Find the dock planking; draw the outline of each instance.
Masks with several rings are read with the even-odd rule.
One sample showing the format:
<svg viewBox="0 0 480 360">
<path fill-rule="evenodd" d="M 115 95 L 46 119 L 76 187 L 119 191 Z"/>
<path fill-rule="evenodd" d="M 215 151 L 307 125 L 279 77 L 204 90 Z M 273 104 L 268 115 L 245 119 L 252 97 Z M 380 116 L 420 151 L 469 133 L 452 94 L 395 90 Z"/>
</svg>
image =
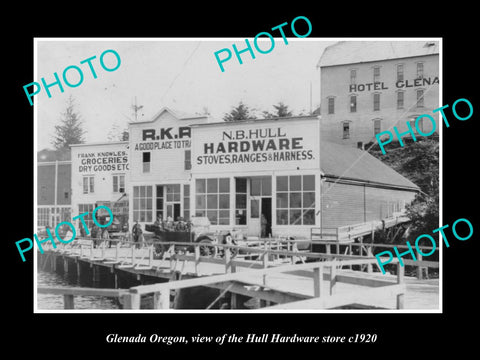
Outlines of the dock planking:
<svg viewBox="0 0 480 360">
<path fill-rule="evenodd" d="M 166 294 L 193 286 L 204 286 L 219 290 L 220 294 L 228 292 L 232 294 L 232 303 L 235 303 L 235 294 L 260 299 L 264 304 L 270 304 L 271 311 L 284 307 L 288 309 L 318 309 L 333 308 L 356 303 L 373 308 L 393 309 L 397 308 L 438 310 L 438 280 L 425 282 L 403 276 L 405 289 L 397 286 L 398 276 L 371 272 L 371 273 L 342 269 L 345 265 L 374 263 L 371 258 L 330 254 L 325 257 L 312 256 L 331 264 L 333 259 L 335 265 L 317 267 L 323 262 L 292 264 L 294 256 L 297 261 L 305 256 L 305 252 L 284 252 L 277 250 L 260 249 L 255 260 L 246 258 L 245 254 L 237 257 L 229 256 L 230 252 L 226 250 L 224 258 L 214 258 L 199 256 L 198 252 L 172 252 L 162 259 L 153 259 L 151 247 L 135 248 L 125 244 L 120 246 L 83 249 L 85 245 L 46 250 L 38 266 L 48 257 L 61 258 L 61 262 L 84 262 L 95 268 L 105 268 L 111 273 L 130 273 L 140 280 L 146 277 L 156 278 L 160 281 L 168 281 L 168 285 L 163 287 L 159 284 L 141 285 L 130 288 L 130 292 L 141 296 L 149 292 L 154 295 L 154 300 L 159 308 L 170 308 L 173 303 L 166 300 Z M 125 302 L 132 307 L 138 306 L 138 299 Z M 57 261 L 53 261 L 52 269 L 57 267 Z M 354 298 L 351 294 L 364 294 Z M 321 302 L 314 300 L 319 297 L 323 298 Z M 269 306 L 261 309 L 269 310 Z"/>
</svg>

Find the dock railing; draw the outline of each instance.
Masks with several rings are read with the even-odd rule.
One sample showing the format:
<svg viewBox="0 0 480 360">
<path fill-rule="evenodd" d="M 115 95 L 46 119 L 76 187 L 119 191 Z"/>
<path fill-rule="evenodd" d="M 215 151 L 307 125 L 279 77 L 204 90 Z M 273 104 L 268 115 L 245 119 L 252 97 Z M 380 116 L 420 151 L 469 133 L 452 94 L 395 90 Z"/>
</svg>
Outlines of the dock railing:
<svg viewBox="0 0 480 360">
<path fill-rule="evenodd" d="M 155 255 L 155 246 L 160 244 L 168 250 L 164 252 L 163 259 L 169 258 L 171 268 L 177 260 L 193 260 L 197 269 L 200 262 L 200 248 L 205 247 L 215 248 L 216 257 L 202 256 L 204 262 L 207 257 L 214 263 L 225 263 L 225 267 L 242 266 L 242 262 L 234 260 L 236 259 L 250 257 L 261 263 L 262 267 L 288 262 L 292 264 L 296 262 L 304 263 L 309 260 L 349 259 L 374 258 L 373 249 L 380 249 L 408 249 L 408 246 L 399 244 L 384 244 L 360 242 L 351 242 L 342 244 L 336 241 L 314 241 L 306 239 L 298 239 L 267 238 L 249 242 L 251 246 L 243 246 L 213 243 L 208 245 L 200 243 L 186 242 L 149 242 L 142 243 L 113 239 L 106 240 L 98 239 L 80 239 L 68 244 L 58 244 L 56 250 L 47 242 L 48 246 L 43 248 L 94 261 L 116 264 L 121 268 L 152 269 Z M 417 277 L 422 280 L 424 270 L 430 268 L 439 268 L 439 261 L 424 261 L 420 251 L 427 253 L 431 251 L 433 247 L 419 246 L 415 250 L 416 260 L 409 258 L 402 258 L 404 265 L 416 267 Z M 315 252 L 310 251 L 312 245 L 325 245 L 325 253 Z M 373 263 L 361 265 L 361 269 L 373 273 Z M 107 256 L 107 241 L 114 249 L 114 255 Z M 299 245 L 308 246 L 307 250 L 299 250 Z M 357 264 L 346 264 L 350 269 Z M 95 242 L 103 241 L 95 247 Z M 124 248 L 128 248 L 128 251 L 120 252 Z M 340 252 L 344 247 L 344 254 Z M 438 246 L 434 251 L 439 251 Z"/>
<path fill-rule="evenodd" d="M 107 294 L 121 298 L 125 309 L 139 309 L 141 295 L 153 294 L 153 308 L 158 309 L 170 309 L 170 291 L 195 286 L 205 286 L 229 282 L 241 282 L 252 283 L 252 277 L 261 278 L 259 285 L 268 288 L 266 279 L 269 274 L 282 273 L 311 277 L 314 297 L 309 299 L 274 305 L 276 308 L 290 308 L 295 306 L 311 308 L 325 308 L 364 302 L 383 294 L 395 295 L 397 299 L 396 308 L 402 309 L 405 290 L 404 277 L 404 267 L 394 258 L 390 264 L 396 264 L 397 282 L 392 284 L 391 277 L 379 279 L 361 277 L 337 271 L 347 266 L 371 266 L 378 263 L 376 258 L 356 255 L 318 253 L 277 250 L 266 244 L 262 247 L 244 247 L 230 244 L 172 243 L 160 243 L 169 247 L 170 271 L 175 271 L 173 265 L 180 261 L 190 261 L 194 263 L 194 272 L 195 278 L 151 285 L 136 286 L 128 290 L 108 290 Z M 82 255 L 90 261 L 115 264 L 119 269 L 128 264 L 135 269 L 150 269 L 153 265 L 154 243 L 137 248 L 138 243 L 113 240 L 108 240 L 113 243 L 115 256 L 107 256 L 106 241 L 95 249 L 93 243 L 69 244 L 59 245 L 55 250 L 71 257 L 81 257 L 82 251 L 88 250 Z M 366 286 L 367 292 L 356 291 L 348 296 L 338 297 L 333 296 L 337 281 Z M 223 274 L 202 276 L 199 267 L 203 263 L 224 264 Z M 202 246 L 215 246 L 222 250 L 223 257 L 202 256 L 200 250 Z M 80 289 L 64 293 L 66 308 L 73 306 L 72 296 L 83 293 Z M 256 261 L 235 260 L 237 253 L 247 253 L 256 255 Z M 277 266 L 275 260 L 291 258 L 292 264 Z M 123 258 L 119 253 L 120 247 L 129 247 L 128 252 Z M 292 263 L 300 257 L 316 262 Z M 327 295 L 324 289 L 325 279 L 330 281 L 330 289 Z M 285 240 L 286 246 L 291 248 L 296 240 Z M 89 289 L 93 294 L 102 289 Z M 175 252 L 176 247 L 182 250 Z"/>
</svg>

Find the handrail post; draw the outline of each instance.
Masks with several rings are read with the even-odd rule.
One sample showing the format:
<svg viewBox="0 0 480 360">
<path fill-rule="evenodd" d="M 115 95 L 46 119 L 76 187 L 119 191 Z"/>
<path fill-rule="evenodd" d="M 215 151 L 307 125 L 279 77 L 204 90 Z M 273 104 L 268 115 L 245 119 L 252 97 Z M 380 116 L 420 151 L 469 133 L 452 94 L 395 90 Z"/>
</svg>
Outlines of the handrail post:
<svg viewBox="0 0 480 360">
<path fill-rule="evenodd" d="M 399 261 L 397 264 L 397 284 L 403 284 L 404 282 L 404 267 L 402 267 Z M 396 305 L 397 309 L 403 309 L 404 307 L 404 298 L 405 294 L 403 293 L 399 294 L 397 294 Z"/>
<path fill-rule="evenodd" d="M 314 293 L 314 297 L 320 297 L 322 292 L 323 279 L 324 267 L 319 262 L 319 266 L 313 269 L 313 279 Z"/>
<path fill-rule="evenodd" d="M 105 246 L 106 242 L 105 239 L 102 243 L 102 247 L 101 256 L 103 258 L 105 258 Z"/>
<path fill-rule="evenodd" d="M 120 242 L 117 242 L 116 246 L 115 255 L 115 261 L 118 261 L 119 259 L 119 254 Z"/>
<path fill-rule="evenodd" d="M 423 267 L 419 264 L 417 267 L 417 278 L 420 280 L 424 279 L 423 278 Z M 421 262 L 423 258 L 421 252 L 417 250 L 416 252 L 417 260 L 417 261 Z"/>
<path fill-rule="evenodd" d="M 90 259 L 93 260 L 94 256 L 94 250 L 93 246 L 94 244 L 94 240 L 92 240 L 90 244 Z"/>
<path fill-rule="evenodd" d="M 135 246 L 134 244 L 131 248 L 131 262 L 133 266 L 135 263 L 134 258 L 135 260 L 134 254 L 134 250 Z"/>
<path fill-rule="evenodd" d="M 367 245 L 367 256 L 369 257 L 373 257 L 372 248 L 372 247 Z M 367 265 L 367 273 L 371 273 L 372 271 L 372 264 L 370 263 L 368 264 Z"/>
<path fill-rule="evenodd" d="M 150 247 L 149 245 L 149 257 L 148 266 L 151 267 L 153 263 L 153 243 Z"/>
<path fill-rule="evenodd" d="M 224 247 L 224 255 L 225 269 L 225 273 L 226 273 L 230 272 L 230 268 L 231 256 L 230 249 L 226 247 Z"/>
<path fill-rule="evenodd" d="M 266 250 L 265 251 L 263 254 L 263 267 L 264 269 L 268 268 L 268 254 Z M 266 279 L 267 275 L 265 274 L 263 274 L 263 285 L 266 285 Z"/>
<path fill-rule="evenodd" d="M 195 264 L 194 263 L 195 269 L 195 274 L 198 275 L 198 266 L 200 262 L 200 250 L 199 246 L 194 246 L 194 250 Z"/>
<path fill-rule="evenodd" d="M 333 295 L 335 284 L 336 286 L 337 278 L 336 270 L 336 265 L 335 264 L 330 266 L 330 295 Z"/>
</svg>

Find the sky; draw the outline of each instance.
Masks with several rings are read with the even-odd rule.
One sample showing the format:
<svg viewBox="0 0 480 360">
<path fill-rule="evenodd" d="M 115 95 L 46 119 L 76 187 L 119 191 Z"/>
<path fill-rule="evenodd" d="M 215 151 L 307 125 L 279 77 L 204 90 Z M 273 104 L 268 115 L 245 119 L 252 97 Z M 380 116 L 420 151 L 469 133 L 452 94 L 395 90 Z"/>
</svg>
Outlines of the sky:
<svg viewBox="0 0 480 360">
<path fill-rule="evenodd" d="M 70 94 L 74 99 L 76 111 L 82 119 L 86 142 L 103 142 L 114 125 L 122 129 L 127 127 L 128 122 L 135 121 L 132 106 L 136 102 L 144 107 L 138 112 L 138 121 L 149 121 L 164 107 L 194 115 L 201 115 L 207 110 L 214 121 L 222 121 L 223 116 L 241 101 L 256 110 L 255 114 L 260 118 L 262 111 L 274 111 L 273 105 L 283 101 L 296 115 L 301 112 L 308 113 L 312 104 L 312 111 L 320 105 L 320 71 L 316 66 L 325 48 L 335 42 L 328 39 L 310 38 L 288 38 L 288 45 L 280 38 L 275 38 L 275 46 L 269 54 L 261 54 L 253 46 L 253 39 L 249 39 L 255 54 L 254 60 L 247 51 L 241 55 L 244 64 L 238 62 L 232 48 L 234 43 L 240 51 L 246 47 L 244 38 L 190 39 L 161 38 L 153 39 L 67 39 L 41 39 L 36 41 L 36 65 L 33 81 L 40 83 L 43 77 L 47 84 L 55 82 L 54 73 L 58 74 L 64 88 L 63 94 L 57 85 L 50 87 L 51 99 L 47 95 L 44 88 L 34 97 L 37 129 L 37 150 L 53 147 L 54 126 L 60 122 Z M 79 66 L 85 79 L 78 87 L 67 87 L 62 78 L 63 70 L 71 65 Z M 116 71 L 107 72 L 101 66 L 99 60 L 101 53 L 110 49 L 116 51 L 122 62 Z M 221 71 L 213 53 L 225 48 L 231 49 L 232 58 L 223 64 L 225 71 Z M 104 59 L 106 67 L 112 68 L 117 64 L 113 53 L 106 53 Z M 76 70 L 67 70 L 67 79 L 74 84 L 80 81 Z M 87 63 L 79 63 L 93 56 L 97 57 L 91 61 L 97 75 L 94 79 Z M 261 49 L 266 50 L 271 46 L 270 39 L 258 43 Z"/>
</svg>

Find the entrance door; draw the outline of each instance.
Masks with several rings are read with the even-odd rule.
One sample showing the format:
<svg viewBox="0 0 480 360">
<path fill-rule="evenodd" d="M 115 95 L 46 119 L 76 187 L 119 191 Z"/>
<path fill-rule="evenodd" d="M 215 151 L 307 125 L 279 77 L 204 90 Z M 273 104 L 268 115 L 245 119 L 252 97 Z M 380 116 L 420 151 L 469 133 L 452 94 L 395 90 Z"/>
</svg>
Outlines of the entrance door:
<svg viewBox="0 0 480 360">
<path fill-rule="evenodd" d="M 180 184 L 174 184 L 170 185 L 165 185 L 165 194 L 166 214 L 167 220 L 170 216 L 173 221 L 177 221 L 178 217 L 181 216 L 181 201 Z"/>
<path fill-rule="evenodd" d="M 272 201 L 271 197 L 262 197 L 261 200 L 261 207 L 260 222 L 261 226 L 264 225 L 264 230 L 262 226 L 261 228 L 261 236 L 264 237 L 270 237 L 272 232 Z M 266 221 L 266 224 L 263 224 L 264 221 Z M 262 220 L 264 216 L 265 220 Z"/>
<path fill-rule="evenodd" d="M 258 177 L 252 177 L 249 179 L 250 187 L 250 198 L 249 196 L 250 212 L 248 222 L 248 234 L 253 236 L 266 237 L 271 234 L 272 214 L 272 207 L 271 176 L 260 176 Z M 264 232 L 262 235 L 262 214 L 264 215 L 266 222 Z"/>
<path fill-rule="evenodd" d="M 260 225 L 260 204 L 261 198 L 251 196 L 250 199 L 250 215 L 248 221 L 248 235 L 252 236 L 256 236 L 260 237 L 261 235 L 260 230 L 261 232 Z"/>
<path fill-rule="evenodd" d="M 166 215 L 167 213 L 167 218 L 170 217 L 171 217 L 173 221 L 177 221 L 178 219 L 181 215 L 181 207 L 180 203 L 167 203 L 167 210 Z"/>
</svg>

